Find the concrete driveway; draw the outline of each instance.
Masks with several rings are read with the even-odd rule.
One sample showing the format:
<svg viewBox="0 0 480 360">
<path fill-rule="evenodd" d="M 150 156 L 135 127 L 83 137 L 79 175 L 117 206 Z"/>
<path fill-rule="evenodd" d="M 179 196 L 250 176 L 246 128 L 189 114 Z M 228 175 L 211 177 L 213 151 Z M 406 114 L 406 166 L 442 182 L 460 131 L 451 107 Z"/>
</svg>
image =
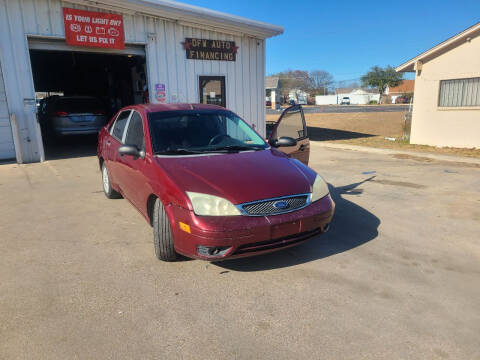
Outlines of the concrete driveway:
<svg viewBox="0 0 480 360">
<path fill-rule="evenodd" d="M 313 144 L 312 166 L 328 180 L 337 205 L 336 217 L 328 234 L 296 248 L 265 256 L 215 264 L 198 261 L 163 263 L 154 258 L 151 229 L 126 200 L 107 200 L 101 191 L 100 174 L 94 157 L 52 161 L 42 164 L 0 166 L 0 253 L 0 358 L 6 359 L 332 359 L 480 359 L 480 168 L 414 157 L 376 154 L 320 148 Z"/>
</svg>

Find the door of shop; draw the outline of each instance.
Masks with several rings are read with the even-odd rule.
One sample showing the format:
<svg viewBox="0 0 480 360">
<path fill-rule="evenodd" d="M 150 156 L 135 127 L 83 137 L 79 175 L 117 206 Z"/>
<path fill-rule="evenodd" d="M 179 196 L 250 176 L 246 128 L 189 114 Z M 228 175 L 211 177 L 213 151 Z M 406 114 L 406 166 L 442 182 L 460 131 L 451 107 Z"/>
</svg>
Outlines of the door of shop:
<svg viewBox="0 0 480 360">
<path fill-rule="evenodd" d="M 98 116 L 107 119 L 114 115 L 120 108 L 129 105 L 143 103 L 147 92 L 147 68 L 145 47 L 141 45 L 126 45 L 124 50 L 69 46 L 64 40 L 55 39 L 29 38 L 30 58 L 35 94 L 38 99 L 42 99 L 38 119 L 41 126 L 46 159 L 50 160 L 59 158 L 89 156 L 96 153 L 96 143 L 95 128 L 89 130 L 82 135 L 80 127 L 90 127 L 89 123 L 73 124 L 76 128 L 80 129 L 77 135 L 71 132 L 66 137 L 55 127 L 59 117 L 66 123 L 75 115 L 81 114 L 90 121 L 94 121 Z M 75 114 L 67 107 L 60 106 L 62 96 L 66 100 L 62 103 L 77 102 L 85 97 L 99 104 L 96 109 L 87 109 L 87 107 L 75 107 Z"/>
</svg>

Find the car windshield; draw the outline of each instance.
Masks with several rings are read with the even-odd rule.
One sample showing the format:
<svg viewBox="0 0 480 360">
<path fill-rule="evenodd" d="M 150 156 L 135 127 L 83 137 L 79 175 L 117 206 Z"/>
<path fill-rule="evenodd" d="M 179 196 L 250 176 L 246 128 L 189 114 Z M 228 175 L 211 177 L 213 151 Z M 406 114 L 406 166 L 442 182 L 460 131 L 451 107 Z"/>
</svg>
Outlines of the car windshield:
<svg viewBox="0 0 480 360">
<path fill-rule="evenodd" d="M 268 147 L 264 140 L 246 123 L 232 112 L 215 110 L 191 110 L 187 111 L 155 112 L 149 114 L 150 134 L 154 153 L 168 155 L 213 152 L 231 152 L 255 150 L 262 150 Z"/>
</svg>

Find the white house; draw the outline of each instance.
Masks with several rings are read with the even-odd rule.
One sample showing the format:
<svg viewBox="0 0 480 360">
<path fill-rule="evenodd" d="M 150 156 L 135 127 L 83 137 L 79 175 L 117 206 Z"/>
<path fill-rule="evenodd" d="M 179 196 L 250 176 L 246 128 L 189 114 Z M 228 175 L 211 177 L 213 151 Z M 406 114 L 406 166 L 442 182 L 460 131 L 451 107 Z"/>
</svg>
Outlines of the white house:
<svg viewBox="0 0 480 360">
<path fill-rule="evenodd" d="M 372 101 L 376 101 L 378 103 L 380 99 L 380 95 L 372 91 L 360 88 L 338 88 L 335 95 L 324 95 L 316 96 L 316 105 L 327 105 L 340 104 L 342 103 L 342 99 L 346 97 L 349 98 L 351 105 L 363 105 L 368 104 Z"/>
<path fill-rule="evenodd" d="M 271 106 L 274 110 L 276 108 L 276 104 L 280 104 L 281 102 L 281 95 L 280 82 L 279 77 L 274 76 L 270 76 L 265 78 L 265 98 L 266 102 L 271 102 Z"/>
<path fill-rule="evenodd" d="M 307 104 L 307 99 L 308 95 L 305 91 L 298 89 L 291 89 L 289 93 L 289 101 L 293 100 L 296 104 L 305 105 Z"/>
<path fill-rule="evenodd" d="M 465 30 L 420 54 L 396 68 L 397 72 L 415 72 L 415 80 L 411 134 L 410 143 L 437 146 L 480 148 L 480 22 Z"/>
</svg>

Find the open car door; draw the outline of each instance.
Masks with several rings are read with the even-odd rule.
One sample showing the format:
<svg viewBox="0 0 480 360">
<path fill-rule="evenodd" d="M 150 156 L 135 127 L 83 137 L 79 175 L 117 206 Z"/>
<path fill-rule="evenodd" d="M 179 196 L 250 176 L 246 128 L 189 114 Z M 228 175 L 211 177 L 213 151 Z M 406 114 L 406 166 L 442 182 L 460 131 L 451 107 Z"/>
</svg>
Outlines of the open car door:
<svg viewBox="0 0 480 360">
<path fill-rule="evenodd" d="M 289 156 L 294 158 L 300 161 L 306 165 L 308 165 L 310 152 L 310 146 L 304 114 L 301 105 L 294 105 L 284 110 L 277 122 L 273 124 L 267 124 L 267 131 L 268 141 L 271 145 L 283 137 L 288 137 L 296 140 L 296 145 L 292 146 L 286 146 L 278 147 L 278 150 L 285 153 Z"/>
</svg>

